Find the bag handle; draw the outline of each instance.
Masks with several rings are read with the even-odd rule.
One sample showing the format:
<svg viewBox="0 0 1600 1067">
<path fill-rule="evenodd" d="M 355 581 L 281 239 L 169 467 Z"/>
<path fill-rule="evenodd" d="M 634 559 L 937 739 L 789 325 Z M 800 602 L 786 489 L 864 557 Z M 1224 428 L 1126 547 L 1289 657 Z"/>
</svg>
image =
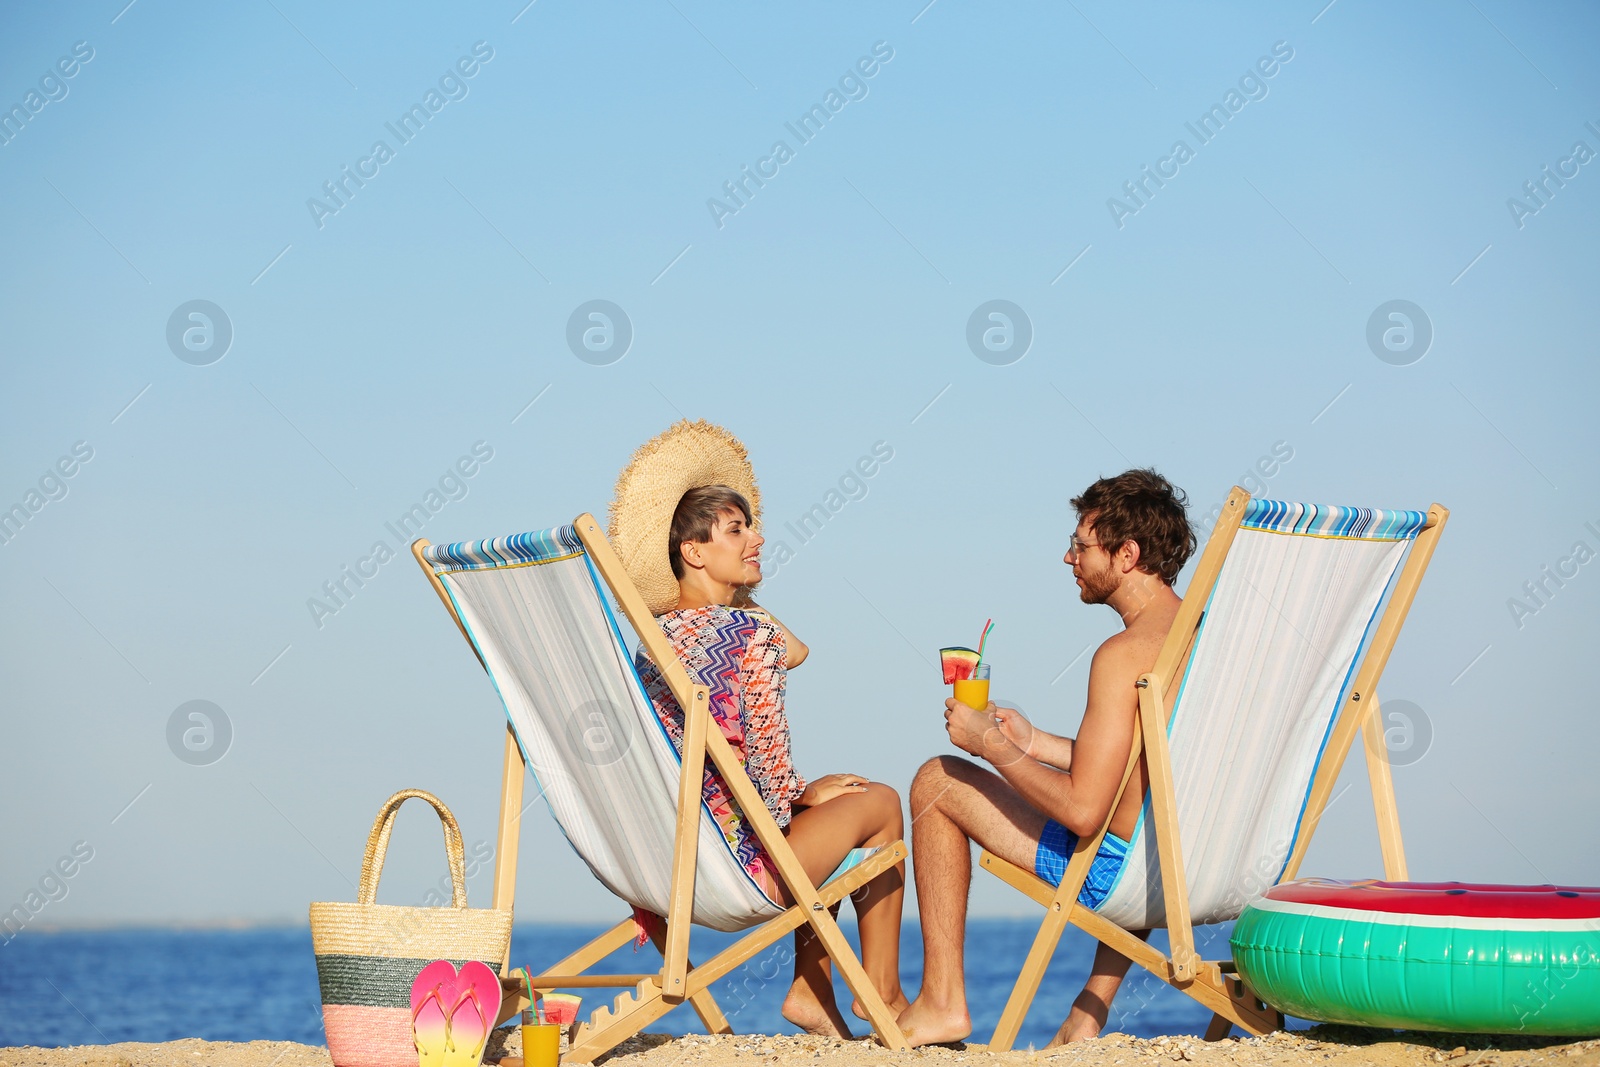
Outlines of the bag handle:
<svg viewBox="0 0 1600 1067">
<path fill-rule="evenodd" d="M 443 825 L 452 887 L 452 908 L 467 909 L 467 900 L 463 842 L 458 822 L 447 806 L 433 794 L 418 788 L 397 792 L 386 801 L 376 818 L 366 846 L 358 892 L 357 903 L 364 905 L 374 904 L 395 816 L 403 803 L 411 798 L 420 798 L 433 806 Z"/>
</svg>

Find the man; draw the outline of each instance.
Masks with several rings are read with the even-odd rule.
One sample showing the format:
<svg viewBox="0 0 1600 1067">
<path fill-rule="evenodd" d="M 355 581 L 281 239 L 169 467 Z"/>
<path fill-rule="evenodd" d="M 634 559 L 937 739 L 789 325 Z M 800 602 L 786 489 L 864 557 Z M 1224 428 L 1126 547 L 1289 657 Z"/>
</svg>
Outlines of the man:
<svg viewBox="0 0 1600 1067">
<path fill-rule="evenodd" d="M 990 705 L 979 711 L 950 698 L 946 703 L 947 732 L 956 747 L 991 764 L 992 771 L 955 756 L 936 757 L 920 768 L 911 788 L 913 860 L 924 944 L 924 978 L 919 996 L 899 1018 L 900 1025 L 913 1045 L 959 1041 L 972 1032 L 963 979 L 963 942 L 972 863 L 970 841 L 1058 886 L 1079 837 L 1096 834 L 1110 812 L 1109 830 L 1077 900 L 1086 907 L 1098 906 L 1116 882 L 1143 802 L 1147 776 L 1142 758 L 1114 814 L 1111 807 L 1130 753 L 1136 722 L 1138 677 L 1152 669 L 1181 602 L 1171 585 L 1197 544 L 1185 514 L 1186 496 L 1153 470 L 1133 470 L 1097 481 L 1072 502 L 1079 519 L 1066 555 L 1084 604 L 1106 604 L 1119 614 L 1124 628 L 1097 648 L 1090 665 L 1087 706 L 1076 738 L 1060 737 L 1033 727 L 1017 710 Z M 1130 961 L 1101 943 L 1090 976 L 1051 1045 L 1097 1037 Z"/>
</svg>

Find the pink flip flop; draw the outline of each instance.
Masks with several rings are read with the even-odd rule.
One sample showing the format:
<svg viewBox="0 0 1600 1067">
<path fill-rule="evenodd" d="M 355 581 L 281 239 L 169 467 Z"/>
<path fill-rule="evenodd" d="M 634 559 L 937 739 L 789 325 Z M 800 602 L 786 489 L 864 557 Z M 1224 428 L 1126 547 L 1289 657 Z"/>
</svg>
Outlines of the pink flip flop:
<svg viewBox="0 0 1600 1067">
<path fill-rule="evenodd" d="M 419 1057 L 419 1067 L 443 1067 L 448 1045 L 450 1008 L 458 994 L 458 973 L 449 960 L 437 960 L 425 966 L 411 985 L 410 1001 L 414 1041 Z"/>
<path fill-rule="evenodd" d="M 501 1006 L 502 990 L 498 974 L 480 961 L 469 961 L 463 965 L 457 978 L 457 993 L 449 1017 L 449 1034 L 441 1067 L 480 1067 L 488 1038 L 493 1028 Z"/>
</svg>

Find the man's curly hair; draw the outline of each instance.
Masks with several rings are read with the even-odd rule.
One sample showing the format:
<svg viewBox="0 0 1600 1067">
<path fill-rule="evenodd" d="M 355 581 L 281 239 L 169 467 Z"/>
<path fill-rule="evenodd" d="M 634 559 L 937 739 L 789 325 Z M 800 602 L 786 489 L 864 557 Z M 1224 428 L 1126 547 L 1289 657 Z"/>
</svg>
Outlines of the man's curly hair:
<svg viewBox="0 0 1600 1067">
<path fill-rule="evenodd" d="M 1087 518 L 1100 545 L 1111 555 L 1131 540 L 1140 548 L 1139 570 L 1157 575 L 1170 586 L 1198 544 L 1187 517 L 1187 495 L 1153 469 L 1133 469 L 1112 477 L 1102 477 L 1070 502 L 1081 519 Z"/>
</svg>

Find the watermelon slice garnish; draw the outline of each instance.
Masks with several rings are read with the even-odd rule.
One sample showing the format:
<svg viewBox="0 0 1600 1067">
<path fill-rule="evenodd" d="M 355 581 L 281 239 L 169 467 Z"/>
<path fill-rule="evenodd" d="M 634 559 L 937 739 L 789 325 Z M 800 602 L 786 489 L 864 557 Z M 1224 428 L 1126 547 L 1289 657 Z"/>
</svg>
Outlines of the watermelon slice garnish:
<svg viewBox="0 0 1600 1067">
<path fill-rule="evenodd" d="M 576 1021 L 581 1000 L 579 996 L 569 994 L 549 993 L 542 996 L 542 1005 L 546 1023 L 566 1026 Z"/>
<path fill-rule="evenodd" d="M 956 681 L 970 679 L 980 659 L 979 653 L 969 648 L 957 646 L 940 649 L 940 658 L 944 684 L 952 684 Z"/>
</svg>

